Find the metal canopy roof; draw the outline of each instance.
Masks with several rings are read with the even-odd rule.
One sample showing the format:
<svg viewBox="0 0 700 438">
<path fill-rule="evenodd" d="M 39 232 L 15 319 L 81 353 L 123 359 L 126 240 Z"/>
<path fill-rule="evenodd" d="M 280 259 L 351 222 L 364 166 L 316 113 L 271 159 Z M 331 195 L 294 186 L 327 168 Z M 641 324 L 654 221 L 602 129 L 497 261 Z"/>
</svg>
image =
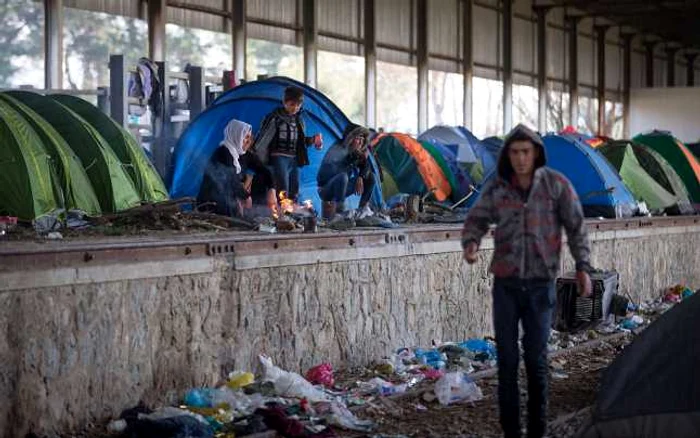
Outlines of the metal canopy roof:
<svg viewBox="0 0 700 438">
<path fill-rule="evenodd" d="M 650 36 L 655 36 L 670 44 L 674 43 L 680 47 L 700 49 L 700 0 L 539 0 L 534 3 L 540 6 L 570 7 L 580 10 L 583 14 L 571 14 L 608 20 L 612 24 L 629 27 L 636 32 Z"/>
</svg>

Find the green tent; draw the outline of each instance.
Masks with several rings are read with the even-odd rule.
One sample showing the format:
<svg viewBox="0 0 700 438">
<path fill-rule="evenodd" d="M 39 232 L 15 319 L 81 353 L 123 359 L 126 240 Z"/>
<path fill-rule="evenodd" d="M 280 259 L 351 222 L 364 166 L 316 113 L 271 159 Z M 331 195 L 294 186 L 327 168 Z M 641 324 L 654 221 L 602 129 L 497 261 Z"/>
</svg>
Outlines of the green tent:
<svg viewBox="0 0 700 438">
<path fill-rule="evenodd" d="M 41 140 L 28 122 L 16 111 L 4 101 L 0 100 L 0 214 L 15 216 L 22 220 L 29 221 L 56 210 L 61 204 L 58 193 L 54 190 L 54 181 L 55 175 L 53 171 L 50 156 L 44 147 Z"/>
<path fill-rule="evenodd" d="M 11 91 L 7 93 L 32 109 L 48 122 L 65 140 L 82 162 L 94 190 L 98 197 L 102 211 L 107 213 L 127 209 L 140 204 L 141 199 L 126 171 L 119 160 L 110 147 L 97 131 L 79 116 L 69 109 L 53 99 L 30 92 L 20 91 Z"/>
<path fill-rule="evenodd" d="M 78 97 L 67 95 L 52 95 L 51 97 L 76 113 L 98 131 L 111 147 L 128 173 L 142 199 L 151 202 L 156 202 L 168 199 L 167 189 L 159 175 L 148 159 L 143 150 L 132 135 L 107 115 L 90 103 Z"/>
<path fill-rule="evenodd" d="M 6 103 L 19 113 L 32 128 L 41 140 L 46 150 L 50 154 L 61 193 L 64 208 L 68 210 L 77 209 L 92 215 L 97 215 L 101 213 L 99 202 L 80 160 L 57 131 L 35 112 L 25 105 L 5 93 L 0 93 L 0 100 Z"/>
<path fill-rule="evenodd" d="M 700 164 L 695 156 L 681 143 L 670 134 L 666 132 L 658 131 L 654 131 L 650 133 L 637 135 L 632 141 L 647 145 L 665 158 L 682 180 L 689 194 L 690 200 L 694 203 L 700 203 Z"/>
<path fill-rule="evenodd" d="M 651 148 L 647 146 L 626 141 L 611 141 L 597 148 L 618 171 L 624 182 L 636 198 L 645 202 L 651 211 L 665 211 L 669 213 L 687 213 L 692 211 L 686 189 L 679 177 L 663 157 Z"/>
<path fill-rule="evenodd" d="M 458 185 L 454 174 L 447 163 L 441 152 L 437 150 L 434 145 L 426 141 L 420 141 L 421 146 L 430 154 L 443 172 L 451 188 L 452 192 L 452 197 L 454 201 L 458 201 L 459 186 Z"/>
</svg>

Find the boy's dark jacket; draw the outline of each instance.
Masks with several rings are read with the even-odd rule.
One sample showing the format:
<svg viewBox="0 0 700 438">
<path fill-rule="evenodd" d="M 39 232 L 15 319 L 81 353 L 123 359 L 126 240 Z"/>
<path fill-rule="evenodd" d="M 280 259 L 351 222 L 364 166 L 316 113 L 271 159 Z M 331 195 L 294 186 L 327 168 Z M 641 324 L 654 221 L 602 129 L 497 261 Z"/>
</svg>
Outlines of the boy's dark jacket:
<svg viewBox="0 0 700 438">
<path fill-rule="evenodd" d="M 270 150 L 273 142 L 277 140 L 277 135 L 279 124 L 285 120 L 296 119 L 298 131 L 298 137 L 296 151 L 297 165 L 301 167 L 308 165 L 309 161 L 307 147 L 313 144 L 313 137 L 305 137 L 305 125 L 302 116 L 303 110 L 293 116 L 286 113 L 283 107 L 279 107 L 267 115 L 263 121 L 256 137 L 253 147 L 253 151 L 264 164 L 269 164 Z"/>
<path fill-rule="evenodd" d="M 564 175 L 546 166 L 546 156 L 542 139 L 535 133 L 523 125 L 517 125 L 506 138 L 498 163 L 498 176 L 486 186 L 475 206 L 469 211 L 462 234 L 462 247 L 474 242 L 478 245 L 491 224 L 495 224 L 494 249 L 491 271 L 497 278 L 539 279 L 553 279 L 558 275 L 562 240 L 561 227 L 566 230 L 569 248 L 576 263 L 576 270 L 590 271 L 590 252 L 581 204 L 572 185 Z M 516 185 L 508 151 L 514 137 L 525 137 L 533 143 L 538 153 L 533 180 L 528 196 L 524 198 Z"/>
</svg>

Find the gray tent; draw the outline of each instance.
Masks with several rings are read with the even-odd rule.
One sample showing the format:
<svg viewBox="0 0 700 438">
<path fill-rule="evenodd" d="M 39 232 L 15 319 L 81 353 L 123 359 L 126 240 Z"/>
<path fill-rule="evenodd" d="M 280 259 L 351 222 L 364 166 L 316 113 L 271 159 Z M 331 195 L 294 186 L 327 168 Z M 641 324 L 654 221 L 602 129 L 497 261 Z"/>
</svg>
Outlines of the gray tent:
<svg viewBox="0 0 700 438">
<path fill-rule="evenodd" d="M 649 327 L 620 354 L 607 370 L 603 378 L 590 424 L 586 425 L 579 434 L 579 438 L 619 438 L 632 437 L 665 438 L 700 437 L 700 359 L 700 293 L 696 293 L 668 311 Z"/>
</svg>

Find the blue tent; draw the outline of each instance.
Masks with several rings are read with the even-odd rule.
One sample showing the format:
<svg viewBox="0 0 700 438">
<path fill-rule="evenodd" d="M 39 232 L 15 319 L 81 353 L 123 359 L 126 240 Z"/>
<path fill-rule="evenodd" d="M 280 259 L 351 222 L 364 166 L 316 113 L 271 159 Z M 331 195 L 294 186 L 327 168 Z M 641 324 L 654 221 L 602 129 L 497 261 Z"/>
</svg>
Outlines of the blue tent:
<svg viewBox="0 0 700 438">
<path fill-rule="evenodd" d="M 191 122 L 180 138 L 174 152 L 174 171 L 170 192 L 172 198 L 185 197 L 196 197 L 202 181 L 204 170 L 211 156 L 223 138 L 223 130 L 227 123 L 234 118 L 251 124 L 256 133 L 263 118 L 280 105 L 285 87 L 293 85 L 302 88 L 305 95 L 302 116 L 306 124 L 306 135 L 322 134 L 324 141 L 324 148 L 319 151 L 314 148 L 309 148 L 310 165 L 300 168 L 300 200 L 310 199 L 314 204 L 316 211 L 321 211 L 321 202 L 318 193 L 316 179 L 317 172 L 324 155 L 330 146 L 341 140 L 343 131 L 350 121 L 334 103 L 320 92 L 304 84 L 285 77 L 274 77 L 269 79 L 247 83 L 230 90 L 215 100 L 212 105 Z M 380 184 L 378 183 L 372 196 L 372 202 L 375 207 L 383 204 Z M 353 195 L 348 200 L 347 207 L 356 208 L 360 197 Z M 376 163 L 372 159 L 372 164 L 378 175 Z"/>
<path fill-rule="evenodd" d="M 587 217 L 630 217 L 636 212 L 637 206 L 634 197 L 624 184 L 619 175 L 602 154 L 585 143 L 583 138 L 569 134 L 561 135 L 549 134 L 543 138 L 547 156 L 547 165 L 552 168 L 564 174 L 572 183 L 580 199 Z"/>
<path fill-rule="evenodd" d="M 459 191 L 453 198 L 459 199 L 469 193 L 469 185 L 479 187 L 484 185 L 489 175 L 493 173 L 497 162 L 498 152 L 490 145 L 485 144 L 464 127 L 436 126 L 421 134 L 418 138 L 422 141 L 426 141 L 434 145 L 436 149 L 440 152 L 454 174 Z"/>
</svg>

